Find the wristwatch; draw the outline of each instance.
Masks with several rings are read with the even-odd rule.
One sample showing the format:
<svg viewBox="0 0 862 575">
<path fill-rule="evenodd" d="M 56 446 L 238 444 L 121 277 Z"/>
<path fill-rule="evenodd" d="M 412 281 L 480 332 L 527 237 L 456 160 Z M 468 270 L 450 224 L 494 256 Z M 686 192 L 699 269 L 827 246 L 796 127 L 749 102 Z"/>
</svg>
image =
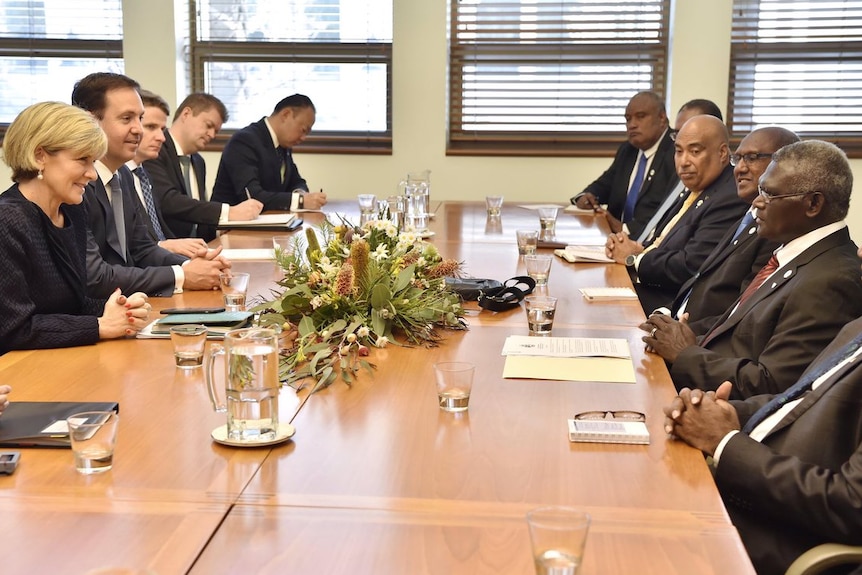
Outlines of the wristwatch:
<svg viewBox="0 0 862 575">
<path fill-rule="evenodd" d="M 624 262 L 627 267 L 632 267 L 635 265 L 636 261 L 636 255 L 632 254 L 630 254 L 625 258 Z"/>
</svg>

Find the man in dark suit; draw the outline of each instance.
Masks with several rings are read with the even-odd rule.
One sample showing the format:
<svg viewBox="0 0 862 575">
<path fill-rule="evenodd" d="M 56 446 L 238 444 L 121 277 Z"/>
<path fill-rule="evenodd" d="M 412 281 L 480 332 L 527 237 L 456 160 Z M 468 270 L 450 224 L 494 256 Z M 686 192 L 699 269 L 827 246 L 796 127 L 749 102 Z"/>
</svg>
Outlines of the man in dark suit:
<svg viewBox="0 0 862 575">
<path fill-rule="evenodd" d="M 658 308 L 658 312 L 667 314 L 676 319 L 684 318 L 694 333 L 701 335 L 706 332 L 736 299 L 755 275 L 768 261 L 780 243 L 757 234 L 757 227 L 752 206 L 736 225 L 732 225 L 692 278 L 685 282 L 672 302 L 668 302 L 667 308 Z M 780 127 L 765 127 L 753 131 L 743 139 L 730 159 L 733 165 L 738 197 L 750 205 L 756 197 L 759 179 L 768 165 L 774 152 L 786 145 L 800 141 L 795 133 Z"/>
<path fill-rule="evenodd" d="M 123 75 L 110 73 L 94 73 L 84 78 L 75 85 L 72 96 L 72 103 L 90 112 L 98 121 L 107 137 L 108 149 L 104 157 L 96 163 L 97 179 L 89 183 L 84 194 L 84 202 L 88 210 L 90 238 L 87 261 L 88 286 L 94 298 L 109 293 L 119 286 L 125 291 L 143 291 L 151 295 L 168 295 L 183 289 L 216 289 L 219 285 L 219 273 L 231 264 L 220 256 L 220 249 L 210 251 L 205 255 L 190 260 L 159 247 L 149 234 L 146 221 L 131 186 L 132 176 L 124 164 L 134 156 L 141 139 L 143 107 L 137 82 Z"/>
<path fill-rule="evenodd" d="M 276 105 L 272 114 L 250 125 L 234 134 L 223 150 L 213 190 L 213 200 L 235 205 L 251 197 L 262 202 L 265 210 L 277 210 L 318 209 L 326 204 L 326 194 L 322 192 L 309 192 L 308 185 L 299 173 L 292 157 L 292 147 L 304 141 L 315 121 L 315 108 L 307 96 L 295 94 L 282 100 Z"/>
<path fill-rule="evenodd" d="M 701 115 L 688 119 L 675 139 L 675 166 L 688 191 L 681 194 L 658 227 L 658 235 L 644 246 L 622 233 L 611 234 L 606 245 L 606 254 L 617 262 L 626 265 L 635 280 L 635 285 L 642 305 L 648 313 L 673 297 L 684 283 L 695 274 L 730 226 L 737 222 L 749 206 L 738 198 L 729 161 L 728 133 L 724 124 L 715 116 Z"/>
<path fill-rule="evenodd" d="M 177 109 L 171 127 L 163 132 L 165 140 L 157 155 L 143 163 L 151 178 L 154 192 L 171 237 L 199 237 L 209 241 L 215 237 L 217 224 L 229 221 L 245 221 L 257 218 L 263 207 L 258 200 L 246 199 L 234 206 L 214 201 L 207 201 L 205 161 L 199 152 L 213 139 L 228 118 L 227 109 L 219 99 L 207 93 L 194 93 L 185 98 Z"/>
<path fill-rule="evenodd" d="M 861 363 L 862 317 L 848 324 L 811 364 L 785 396 L 758 395 L 743 401 L 727 401 L 733 386 L 728 382 L 723 383 L 715 393 L 685 388 L 664 411 L 666 432 L 713 457 L 714 478 L 731 519 L 737 529 L 758 573 L 762 575 L 782 575 L 793 560 L 810 548 L 823 543 L 862 545 L 862 419 L 862 370 Z M 841 305 L 847 302 L 830 302 L 818 297 L 811 305 Z M 828 573 L 847 573 L 855 567 L 843 566 Z"/>
<path fill-rule="evenodd" d="M 739 297 L 704 336 L 698 338 L 686 324 L 655 313 L 647 322 L 653 326 L 643 341 L 671 364 L 671 375 L 678 388 L 688 387 L 712 389 L 726 379 L 734 384 L 732 396 L 741 399 L 764 393 L 780 393 L 789 387 L 846 323 L 862 315 L 862 280 L 859 273 L 859 259 L 845 223 L 852 187 L 852 174 L 845 154 L 831 143 L 813 140 L 788 145 L 778 150 L 760 180 L 760 194 L 754 201 L 759 235 L 781 243 L 774 255 Z"/>
<path fill-rule="evenodd" d="M 678 180 L 673 161 L 673 143 L 669 134 L 667 117 L 663 100 L 654 92 L 640 92 L 631 98 L 625 110 L 625 117 L 628 140 L 620 146 L 611 165 L 600 177 L 571 199 L 571 203 L 583 209 L 596 209 L 601 204 L 607 204 L 607 214 L 613 231 L 620 231 L 623 223 L 631 236 L 638 236 L 668 193 Z"/>
</svg>

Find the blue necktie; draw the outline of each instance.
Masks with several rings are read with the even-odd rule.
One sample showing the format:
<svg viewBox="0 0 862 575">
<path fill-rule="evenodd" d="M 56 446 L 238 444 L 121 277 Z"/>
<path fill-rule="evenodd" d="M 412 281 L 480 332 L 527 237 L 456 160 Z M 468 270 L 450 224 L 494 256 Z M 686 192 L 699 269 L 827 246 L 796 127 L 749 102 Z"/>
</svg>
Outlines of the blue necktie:
<svg viewBox="0 0 862 575">
<path fill-rule="evenodd" d="M 731 242 L 737 239 L 742 232 L 754 221 L 754 217 L 751 211 L 748 211 L 745 215 L 740 223 L 733 236 Z"/>
<path fill-rule="evenodd" d="M 152 184 L 147 173 L 141 165 L 133 170 L 140 180 L 142 194 L 146 210 L 150 219 L 154 232 L 157 237 L 158 241 L 162 241 L 166 239 L 160 224 L 153 197 L 152 190 Z"/>
<path fill-rule="evenodd" d="M 127 262 L 127 248 L 125 224 L 124 213 L 124 207 L 121 180 L 118 172 L 116 172 L 108 183 L 111 189 L 111 202 L 117 234 L 123 260 Z"/>
<path fill-rule="evenodd" d="M 787 403 L 798 398 L 811 389 L 813 382 L 855 353 L 862 344 L 862 332 L 852 340 L 832 355 L 820 362 L 806 373 L 798 382 L 781 394 L 775 396 L 766 404 L 753 414 L 742 429 L 743 433 L 750 434 L 757 426 Z"/>
<path fill-rule="evenodd" d="M 639 159 L 635 176 L 628 193 L 624 209 L 622 221 L 627 222 L 632 219 L 635 206 L 639 194 L 644 181 L 647 162 L 647 158 L 643 152 L 639 152 Z"/>
</svg>

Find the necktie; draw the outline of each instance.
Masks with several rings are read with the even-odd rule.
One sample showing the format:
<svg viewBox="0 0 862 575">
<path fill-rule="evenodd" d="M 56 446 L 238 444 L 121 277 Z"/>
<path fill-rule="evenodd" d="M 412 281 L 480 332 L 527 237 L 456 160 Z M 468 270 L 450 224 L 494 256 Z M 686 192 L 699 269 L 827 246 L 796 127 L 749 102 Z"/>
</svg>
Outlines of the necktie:
<svg viewBox="0 0 862 575">
<path fill-rule="evenodd" d="M 635 240 L 642 244 L 651 239 L 658 224 L 677 199 L 684 191 L 684 185 L 680 180 L 663 202 L 644 228 L 641 235 Z"/>
<path fill-rule="evenodd" d="M 142 194 L 146 210 L 150 219 L 153 229 L 158 241 L 167 239 L 160 224 L 153 197 L 152 190 L 152 184 L 147 173 L 141 165 L 133 170 L 140 180 Z"/>
<path fill-rule="evenodd" d="M 780 266 L 776 256 L 774 254 L 764 267 L 759 271 L 731 309 L 735 311 L 756 291 L 775 270 Z M 700 343 L 701 347 L 705 347 L 719 329 L 731 317 L 727 314 L 723 320 L 716 323 L 704 336 Z"/>
<path fill-rule="evenodd" d="M 736 230 L 732 238 L 731 242 L 737 239 L 742 232 L 754 221 L 754 216 L 750 210 L 745 215 Z"/>
<path fill-rule="evenodd" d="M 702 192 L 697 192 L 689 191 L 688 197 L 684 201 L 677 212 L 664 226 L 657 237 L 645 248 L 644 253 L 650 251 L 659 247 L 665 237 L 667 237 L 673 228 L 699 197 Z"/>
<path fill-rule="evenodd" d="M 186 194 L 191 198 L 194 198 L 191 183 L 191 161 L 189 156 L 185 155 L 179 157 L 180 162 L 183 175 Z"/>
<path fill-rule="evenodd" d="M 633 215 L 634 210 L 637 199 L 644 181 L 647 162 L 647 157 L 643 152 L 639 152 L 639 159 L 634 179 L 628 192 L 623 214 L 622 222 L 627 222 L 631 220 Z"/>
<path fill-rule="evenodd" d="M 283 184 L 285 180 L 286 168 L 286 161 L 287 157 L 286 154 L 286 150 L 282 149 L 283 148 L 278 148 L 278 153 L 280 164 L 280 175 L 281 183 Z"/>
<path fill-rule="evenodd" d="M 749 435 L 757 426 L 787 403 L 800 397 L 809 390 L 815 381 L 856 352 L 862 344 L 862 332 L 852 340 L 832 355 L 820 362 L 806 373 L 797 383 L 781 394 L 775 396 L 752 415 L 741 431 Z"/>
<path fill-rule="evenodd" d="M 115 173 L 108 183 L 111 189 L 111 199 L 112 209 L 122 257 L 124 261 L 126 260 L 127 246 L 124 213 L 124 207 L 121 181 L 119 173 Z"/>
</svg>

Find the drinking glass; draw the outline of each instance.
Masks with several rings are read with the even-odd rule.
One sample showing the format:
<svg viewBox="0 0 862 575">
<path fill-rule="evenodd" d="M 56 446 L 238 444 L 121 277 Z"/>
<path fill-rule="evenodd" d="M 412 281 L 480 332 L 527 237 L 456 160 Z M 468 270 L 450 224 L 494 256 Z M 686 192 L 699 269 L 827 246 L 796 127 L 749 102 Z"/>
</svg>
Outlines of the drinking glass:
<svg viewBox="0 0 862 575">
<path fill-rule="evenodd" d="M 449 412 L 461 412 L 468 409 L 475 367 L 472 363 L 464 362 L 441 362 L 434 364 L 434 368 L 437 386 L 438 403 L 440 408 Z"/>
<path fill-rule="evenodd" d="M 551 336 L 557 302 L 557 298 L 548 296 L 529 296 L 524 299 L 528 323 L 529 336 Z"/>
<path fill-rule="evenodd" d="M 490 195 L 485 197 L 487 216 L 492 218 L 501 216 L 501 210 L 504 198 L 502 195 Z"/>
<path fill-rule="evenodd" d="M 206 326 L 199 324 L 186 324 L 170 327 L 170 335 L 174 350 L 174 354 L 176 367 L 187 369 L 200 368 L 203 364 L 203 360 L 207 335 L 207 330 Z"/>
<path fill-rule="evenodd" d="M 537 210 L 538 212 L 540 227 L 540 232 L 539 239 L 549 241 L 555 239 L 555 226 L 559 208 L 557 207 L 542 207 Z"/>
<path fill-rule="evenodd" d="M 246 273 L 224 273 L 219 275 L 221 288 L 223 295 L 225 311 L 244 311 L 250 274 Z"/>
<path fill-rule="evenodd" d="M 518 249 L 519 254 L 524 255 L 535 254 L 537 247 L 538 235 L 538 231 L 534 230 L 516 230 L 516 233 Z"/>
<path fill-rule="evenodd" d="M 117 436 L 119 417 L 114 411 L 93 411 L 74 414 L 67 419 L 67 423 L 76 470 L 82 474 L 88 475 L 106 472 L 112 468 L 113 458 Z"/>
<path fill-rule="evenodd" d="M 529 530 L 536 575 L 576 575 L 582 562 L 583 554 L 591 519 L 590 515 L 577 509 L 560 506 L 549 506 L 535 509 L 529 512 L 526 517 Z"/>
<path fill-rule="evenodd" d="M 523 256 L 527 273 L 531 278 L 535 280 L 537 287 L 547 285 L 552 262 L 552 256 L 545 254 L 533 254 Z"/>
</svg>

